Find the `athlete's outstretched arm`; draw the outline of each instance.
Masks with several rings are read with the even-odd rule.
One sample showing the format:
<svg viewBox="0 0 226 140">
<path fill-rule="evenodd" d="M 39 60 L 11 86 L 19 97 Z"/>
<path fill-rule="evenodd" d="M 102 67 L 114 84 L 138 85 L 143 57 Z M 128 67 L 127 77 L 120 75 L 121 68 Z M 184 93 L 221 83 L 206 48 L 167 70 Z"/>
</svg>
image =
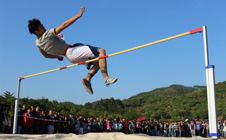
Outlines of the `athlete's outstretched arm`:
<svg viewBox="0 0 226 140">
<path fill-rule="evenodd" d="M 56 58 L 60 61 L 64 60 L 63 59 L 63 57 L 59 55 L 60 56 L 50 54 L 40 49 L 41 54 L 46 58 Z"/>
<path fill-rule="evenodd" d="M 85 12 L 85 7 L 81 7 L 78 15 L 77 15 L 66 21 L 61 25 L 57 28 L 55 28 L 55 33 L 56 35 L 63 31 L 63 30 L 72 24 L 78 19 L 81 17 L 82 17 L 84 10 Z"/>
</svg>

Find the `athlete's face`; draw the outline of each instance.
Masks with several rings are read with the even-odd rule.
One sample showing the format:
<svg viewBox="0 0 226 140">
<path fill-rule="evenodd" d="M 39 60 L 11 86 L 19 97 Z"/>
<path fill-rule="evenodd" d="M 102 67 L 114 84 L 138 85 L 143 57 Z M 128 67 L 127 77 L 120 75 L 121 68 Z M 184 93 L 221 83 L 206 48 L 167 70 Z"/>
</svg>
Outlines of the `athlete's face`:
<svg viewBox="0 0 226 140">
<path fill-rule="evenodd" d="M 40 24 L 38 29 L 39 29 L 40 32 L 43 33 L 46 31 L 45 26 L 44 28 L 43 24 Z"/>
<path fill-rule="evenodd" d="M 40 36 L 45 33 L 46 30 L 44 26 L 42 25 L 44 24 L 39 24 L 38 29 L 38 31 L 35 31 L 36 35 Z"/>
</svg>

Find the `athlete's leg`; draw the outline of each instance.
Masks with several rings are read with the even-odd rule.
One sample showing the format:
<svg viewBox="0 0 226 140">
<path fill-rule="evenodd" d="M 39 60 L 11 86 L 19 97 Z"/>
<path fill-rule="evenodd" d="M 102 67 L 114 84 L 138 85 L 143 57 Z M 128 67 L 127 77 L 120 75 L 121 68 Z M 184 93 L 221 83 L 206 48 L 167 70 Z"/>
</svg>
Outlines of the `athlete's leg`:
<svg viewBox="0 0 226 140">
<path fill-rule="evenodd" d="M 100 59 L 99 62 L 99 66 L 101 70 L 102 76 L 103 74 L 104 81 L 105 81 L 109 78 L 107 70 L 107 65 L 106 58 L 102 58 L 104 59 Z M 105 56 L 106 54 L 105 50 L 101 48 L 99 48 L 99 57 Z"/>
<path fill-rule="evenodd" d="M 95 62 L 92 62 L 93 67 L 91 68 L 87 76 L 86 75 L 86 79 L 90 82 L 93 76 L 97 73 L 100 68 L 99 66 L 99 62 L 97 61 L 93 61 Z"/>
</svg>

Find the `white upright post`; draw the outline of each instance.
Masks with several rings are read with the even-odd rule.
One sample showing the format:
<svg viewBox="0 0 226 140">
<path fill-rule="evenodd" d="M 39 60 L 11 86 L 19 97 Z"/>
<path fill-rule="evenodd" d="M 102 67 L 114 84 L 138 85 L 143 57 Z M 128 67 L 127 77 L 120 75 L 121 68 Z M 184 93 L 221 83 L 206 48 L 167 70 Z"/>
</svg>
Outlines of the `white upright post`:
<svg viewBox="0 0 226 140">
<path fill-rule="evenodd" d="M 219 134 L 218 135 L 217 122 L 217 116 L 216 101 L 215 84 L 214 71 L 214 67 L 213 65 L 209 65 L 208 49 L 207 34 L 206 26 L 203 26 L 203 32 L 204 42 L 205 60 L 206 77 L 207 87 L 207 95 L 208 107 L 209 125 L 209 136 L 211 136 L 213 138 L 217 138 Z"/>
<path fill-rule="evenodd" d="M 13 130 L 13 134 L 16 134 L 17 132 L 17 128 L 18 128 L 17 124 L 18 120 L 18 113 L 19 99 L 20 89 L 20 85 L 21 79 L 18 79 L 18 84 L 17 93 L 17 97 L 15 98 L 15 102 L 14 115 L 14 119 Z"/>
</svg>

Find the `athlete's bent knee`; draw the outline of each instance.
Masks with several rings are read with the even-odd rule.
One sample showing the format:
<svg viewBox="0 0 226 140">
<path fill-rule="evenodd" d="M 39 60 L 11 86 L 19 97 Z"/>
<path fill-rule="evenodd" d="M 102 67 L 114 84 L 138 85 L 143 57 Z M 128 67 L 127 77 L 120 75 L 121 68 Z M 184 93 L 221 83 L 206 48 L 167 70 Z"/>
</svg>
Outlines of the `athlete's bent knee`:
<svg viewBox="0 0 226 140">
<path fill-rule="evenodd" d="M 104 49 L 100 48 L 99 51 L 100 54 L 106 55 L 106 51 Z"/>
</svg>

